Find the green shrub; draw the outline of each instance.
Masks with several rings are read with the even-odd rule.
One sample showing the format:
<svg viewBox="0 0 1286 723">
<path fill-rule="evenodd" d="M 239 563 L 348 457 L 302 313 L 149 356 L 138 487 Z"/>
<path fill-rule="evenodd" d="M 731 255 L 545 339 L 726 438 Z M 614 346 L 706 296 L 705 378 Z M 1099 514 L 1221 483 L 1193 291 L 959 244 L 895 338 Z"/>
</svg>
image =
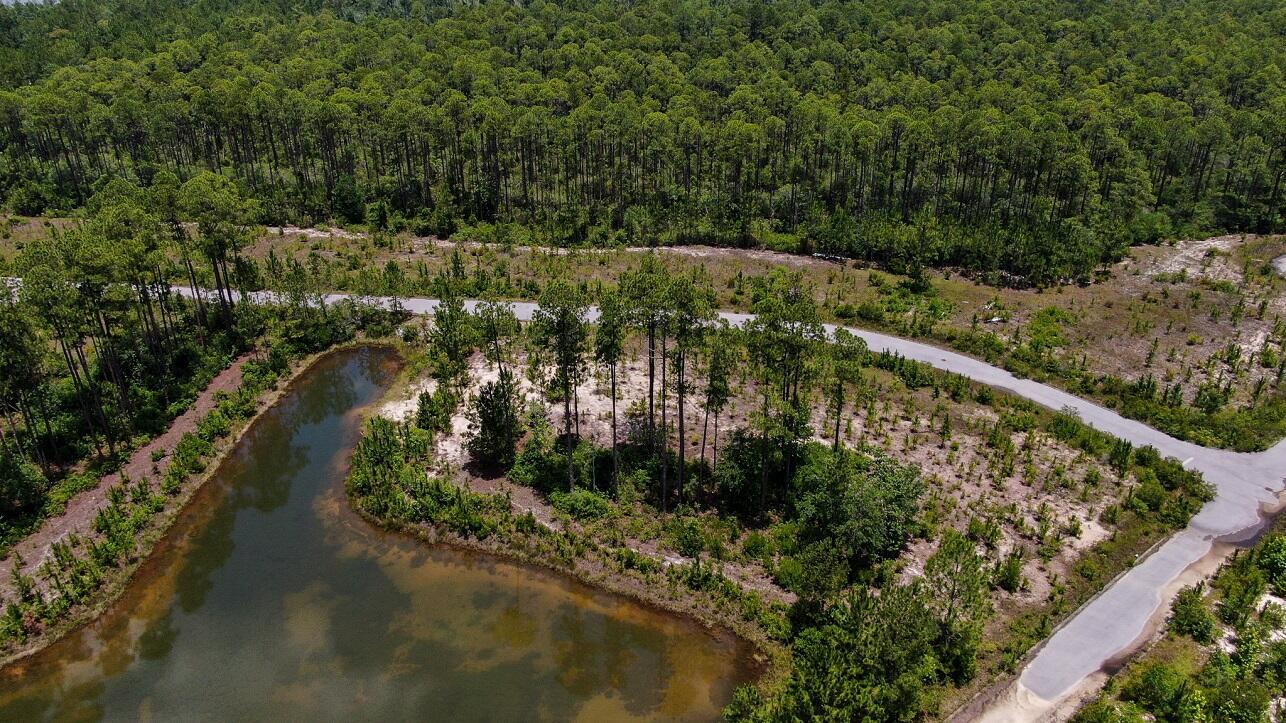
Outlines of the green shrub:
<svg viewBox="0 0 1286 723">
<path fill-rule="evenodd" d="M 47 486 L 47 482 L 39 469 L 23 456 L 11 454 L 7 448 L 0 451 L 0 520 L 20 515 L 39 506 Z"/>
<path fill-rule="evenodd" d="M 570 492 L 556 491 L 550 494 L 550 500 L 554 507 L 579 521 L 591 521 L 611 516 L 614 512 L 614 508 L 611 502 L 603 495 L 586 489 L 577 489 Z"/>
<path fill-rule="evenodd" d="M 782 587 L 789 590 L 797 589 L 804 577 L 804 571 L 802 563 L 793 557 L 784 557 L 778 563 L 772 572 L 774 580 Z"/>
<path fill-rule="evenodd" d="M 699 520 L 692 518 L 680 517 L 668 521 L 665 526 L 665 535 L 668 545 L 685 557 L 697 557 L 705 548 L 705 541 L 704 532 Z"/>
<path fill-rule="evenodd" d="M 969 519 L 967 530 L 967 536 L 970 540 L 984 544 L 987 548 L 994 548 L 998 542 L 1001 534 L 1000 525 L 993 519 L 974 516 Z"/>
<path fill-rule="evenodd" d="M 1286 535 L 1278 534 L 1271 534 L 1261 544 L 1257 559 L 1258 565 L 1264 572 L 1275 593 L 1279 595 L 1286 594 Z"/>
<path fill-rule="evenodd" d="M 1260 723 L 1268 719 L 1268 713 L 1271 701 L 1271 695 L 1265 686 L 1257 680 L 1243 679 L 1232 684 L 1218 686 L 1211 689 L 1209 696 L 1209 708 L 1213 715 L 1209 719 L 1225 723 Z"/>
<path fill-rule="evenodd" d="M 1146 710 L 1163 719 L 1168 719 L 1176 708 L 1187 684 L 1185 676 L 1169 665 L 1162 663 L 1156 663 L 1147 668 L 1138 678 L 1129 682 L 1121 694 L 1125 700 L 1137 703 Z"/>
<path fill-rule="evenodd" d="M 997 566 L 995 573 L 995 586 L 1013 594 L 1023 587 L 1025 581 L 1022 574 L 1023 552 L 1022 547 L 1016 547 L 1007 554 Z"/>
<path fill-rule="evenodd" d="M 649 556 L 637 552 L 629 548 L 618 548 L 613 552 L 623 570 L 636 570 L 648 574 L 661 572 L 662 566 L 660 562 Z"/>
<path fill-rule="evenodd" d="M 421 429 L 438 433 L 448 431 L 451 426 L 451 419 L 460 402 L 459 396 L 447 385 L 441 384 L 432 392 L 421 392 L 418 398 L 415 419 L 415 425 Z"/>
<path fill-rule="evenodd" d="M 1185 588 L 1178 593 L 1172 606 L 1168 624 L 1169 629 L 1176 634 L 1189 636 L 1199 643 L 1206 644 L 1213 642 L 1217 630 L 1215 617 L 1206 607 L 1203 600 L 1205 587 L 1203 582 L 1195 586 Z"/>
<path fill-rule="evenodd" d="M 230 422 L 219 410 L 215 409 L 210 412 L 198 425 L 197 430 L 197 434 L 203 439 L 208 442 L 212 442 L 227 435 L 230 431 Z"/>
<path fill-rule="evenodd" d="M 1092 703 L 1081 710 L 1071 719 L 1073 723 L 1145 723 L 1146 719 L 1134 706 L 1127 704 L 1123 705 L 1104 700 L 1100 700 Z"/>
<path fill-rule="evenodd" d="M 752 531 L 746 537 L 742 545 L 742 551 L 745 556 L 752 559 L 764 561 L 770 561 L 772 554 L 772 542 L 767 536 L 760 532 L 756 531 Z"/>
</svg>

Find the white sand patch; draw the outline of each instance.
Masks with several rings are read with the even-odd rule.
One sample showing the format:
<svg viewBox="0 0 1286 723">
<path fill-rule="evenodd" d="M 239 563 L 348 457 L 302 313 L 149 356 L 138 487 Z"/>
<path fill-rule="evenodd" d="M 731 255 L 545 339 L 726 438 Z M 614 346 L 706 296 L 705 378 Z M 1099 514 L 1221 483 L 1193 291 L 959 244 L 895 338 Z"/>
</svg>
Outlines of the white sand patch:
<svg viewBox="0 0 1286 723">
<path fill-rule="evenodd" d="M 1079 550 L 1089 549 L 1099 542 L 1106 539 L 1110 536 L 1111 532 L 1105 527 L 1094 517 L 1081 517 L 1081 533 L 1074 544 L 1074 547 Z"/>
<path fill-rule="evenodd" d="M 431 393 L 436 390 L 437 381 L 429 376 L 415 381 L 408 387 L 405 398 L 399 397 L 387 402 L 379 409 L 378 415 L 401 423 L 414 415 L 418 407 L 418 399 L 420 394 L 424 392 Z"/>
<path fill-rule="evenodd" d="M 1227 252 L 1250 237 L 1239 234 L 1181 241 L 1176 244 L 1171 254 L 1156 261 L 1148 273 L 1152 275 L 1165 273 L 1170 274 L 1185 272 L 1190 276 L 1216 280 L 1239 281 L 1243 278 L 1240 269 L 1234 268 L 1227 260 Z"/>
<path fill-rule="evenodd" d="M 316 228 L 303 228 L 295 226 L 278 227 L 269 225 L 265 230 L 270 234 L 284 236 L 302 236 L 312 239 L 327 239 L 331 238 L 354 239 L 365 237 L 366 233 L 352 232 L 341 229 L 320 227 Z"/>
<path fill-rule="evenodd" d="M 1003 693 L 974 719 L 981 723 L 1012 723 L 1016 721 L 1029 721 L 1046 720 L 1056 705 L 1052 702 L 1041 698 L 1029 690 L 1019 682 L 1015 681 Z"/>
<path fill-rule="evenodd" d="M 1228 654 L 1234 653 L 1236 649 L 1236 633 L 1230 629 L 1222 631 L 1221 637 L 1216 642 L 1217 647 L 1224 652 Z"/>
<path fill-rule="evenodd" d="M 606 368 L 595 370 L 577 389 L 577 406 L 581 435 L 601 446 L 608 446 L 611 442 L 611 412 L 612 408 L 610 374 Z M 647 374 L 646 351 L 640 359 L 626 360 L 618 365 L 617 376 L 617 405 L 618 437 L 623 436 L 627 410 L 631 404 L 638 402 L 646 403 L 647 393 Z M 562 404 L 550 406 L 551 423 L 559 430 L 563 422 Z M 690 424 L 693 410 L 698 407 L 696 396 L 690 392 L 687 411 Z M 677 403 L 671 393 L 666 400 L 671 418 L 676 413 Z M 657 414 L 660 418 L 660 398 L 659 394 L 660 368 L 658 359 L 657 372 Z"/>
<path fill-rule="evenodd" d="M 1247 342 L 1237 342 L 1243 355 L 1247 357 L 1257 353 L 1263 348 L 1268 340 L 1270 329 L 1266 327 L 1255 332 Z"/>
<path fill-rule="evenodd" d="M 1282 610 L 1286 610 L 1286 599 L 1272 593 L 1267 593 L 1262 596 L 1257 605 L 1258 609 L 1261 613 L 1266 610 L 1269 606 L 1276 606 Z M 1286 639 L 1286 629 L 1279 628 L 1269 631 L 1268 636 L 1268 642 L 1275 642 Z"/>
<path fill-rule="evenodd" d="M 1274 259 L 1272 262 L 1274 268 L 1281 276 L 1286 277 L 1286 255 L 1282 255 Z"/>
<path fill-rule="evenodd" d="M 436 446 L 440 461 L 459 466 L 469 461 L 465 443 L 474 430 L 468 411 L 484 384 L 498 380 L 499 370 L 479 353 L 470 358 L 467 386 L 463 393 L 463 400 L 452 420 L 450 434 L 439 435 Z M 577 388 L 575 408 L 581 437 L 602 446 L 610 445 L 612 409 L 610 376 L 607 370 L 595 367 Z M 632 404 L 647 404 L 647 356 L 644 348 L 634 358 L 625 360 L 618 366 L 616 407 L 619 442 L 626 436 L 627 411 Z M 698 454 L 702 419 L 701 398 L 704 381 L 694 379 L 686 407 L 687 431 L 691 454 Z M 518 380 L 520 392 L 528 402 L 542 400 L 542 392 L 521 372 L 528 366 L 525 354 L 517 354 L 508 365 Z M 410 399 L 387 403 L 384 408 L 393 413 L 413 413 L 420 388 L 413 387 Z M 548 419 L 556 433 L 560 433 L 564 423 L 563 404 L 547 404 Z M 671 432 L 677 432 L 677 401 L 671 391 L 665 400 Z M 661 416 L 659 347 L 656 371 L 656 412 L 659 425 Z"/>
<path fill-rule="evenodd" d="M 779 265 L 800 266 L 841 263 L 844 259 L 815 255 L 809 256 L 759 249 L 745 249 L 695 245 L 669 246 L 629 246 L 596 248 L 511 245 L 475 241 L 442 239 L 438 237 L 418 237 L 412 240 L 412 249 L 421 252 L 431 249 L 491 249 L 530 254 L 549 254 L 554 256 L 609 254 L 620 252 L 632 254 L 656 253 L 702 259 L 743 258 Z"/>
</svg>

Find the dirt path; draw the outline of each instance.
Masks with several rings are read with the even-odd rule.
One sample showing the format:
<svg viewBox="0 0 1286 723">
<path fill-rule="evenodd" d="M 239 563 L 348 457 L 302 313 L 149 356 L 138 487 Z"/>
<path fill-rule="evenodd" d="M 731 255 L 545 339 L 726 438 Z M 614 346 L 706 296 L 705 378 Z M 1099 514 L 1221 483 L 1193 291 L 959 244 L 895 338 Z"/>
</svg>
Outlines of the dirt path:
<svg viewBox="0 0 1286 723">
<path fill-rule="evenodd" d="M 96 487 L 83 491 L 70 500 L 63 514 L 46 519 L 39 529 L 14 546 L 7 557 L 0 561 L 0 599 L 12 598 L 12 569 L 20 554 L 25 563 L 22 572 L 35 578 L 37 587 L 43 591 L 48 583 L 35 574 L 50 552 L 52 545 L 73 532 L 89 531 L 97 512 L 107 504 L 108 490 L 120 482 L 122 473 L 132 482 L 148 478 L 157 484 L 170 465 L 170 454 L 184 434 L 194 430 L 199 422 L 217 403 L 216 396 L 219 391 L 231 392 L 240 386 L 243 367 L 252 356 L 247 352 L 216 376 L 190 407 L 173 421 L 167 430 L 133 453 L 120 472 L 103 476 Z M 166 455 L 154 464 L 151 456 L 158 450 Z"/>
<path fill-rule="evenodd" d="M 410 239 L 410 253 L 402 255 L 413 257 L 429 253 L 434 249 L 488 249 L 510 251 L 517 253 L 536 253 L 560 256 L 589 254 L 636 253 L 640 254 L 653 252 L 713 260 L 737 257 L 794 267 L 843 263 L 850 259 L 834 255 L 816 254 L 807 255 L 763 249 L 714 246 L 695 244 L 652 246 L 574 247 L 519 245 L 507 246 L 503 244 L 468 240 L 454 240 L 431 236 L 415 236 Z M 335 228 L 303 228 L 295 226 L 278 227 L 270 226 L 265 229 L 269 237 L 303 237 L 311 240 L 338 239 L 349 240 L 370 238 L 366 232 L 356 232 Z"/>
<path fill-rule="evenodd" d="M 1166 248 L 1164 254 L 1145 260 L 1142 264 L 1143 273 L 1148 276 L 1183 273 L 1196 277 L 1237 282 L 1242 281 L 1243 273 L 1229 258 L 1230 252 L 1239 245 L 1260 237 L 1246 234 L 1231 234 L 1201 239 L 1188 239 L 1178 242 L 1171 248 Z"/>
</svg>

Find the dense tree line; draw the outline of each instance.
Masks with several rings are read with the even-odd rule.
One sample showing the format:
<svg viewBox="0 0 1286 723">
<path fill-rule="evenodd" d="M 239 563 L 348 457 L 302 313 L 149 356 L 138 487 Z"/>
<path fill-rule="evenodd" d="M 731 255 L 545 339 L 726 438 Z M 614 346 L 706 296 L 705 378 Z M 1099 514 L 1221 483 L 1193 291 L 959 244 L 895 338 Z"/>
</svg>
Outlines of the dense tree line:
<svg viewBox="0 0 1286 723">
<path fill-rule="evenodd" d="M 281 308 L 270 311 L 238 302 L 241 292 L 260 278 L 256 265 L 238 255 L 250 232 L 241 223 L 254 209 L 227 177 L 201 172 L 180 185 L 175 175 L 162 171 L 146 189 L 119 178 L 103 184 L 86 203 L 86 220 L 26 245 L 12 263 L 21 280 L 0 290 L 0 546 L 7 546 L 78 489 L 96 482 L 97 475 L 117 466 L 138 441 L 159 434 L 236 355 L 251 349 L 270 330 L 276 341 L 271 352 L 276 372 L 290 355 L 325 349 L 368 325 L 380 334 L 391 333 L 390 315 L 355 305 L 330 310 L 319 302 L 315 278 L 298 263 L 284 265 L 273 278 L 283 292 Z M 210 292 L 191 298 L 178 294 L 170 283 L 178 278 Z M 179 223 L 179 216 L 194 219 L 192 224 Z"/>
<path fill-rule="evenodd" d="M 5 364 L 0 375 L 0 404 L 3 408 L 2 454 L 6 471 L 0 478 L 0 515 L 6 532 L 40 508 L 46 491 L 83 457 L 111 460 L 138 435 L 156 434 L 236 352 L 244 349 L 244 335 L 227 315 L 181 298 L 170 289 L 169 278 L 178 274 L 168 253 L 176 246 L 194 274 L 189 248 L 198 244 L 173 219 L 184 190 L 203 183 L 195 178 L 182 187 L 171 174 L 163 174 L 148 192 L 122 180 L 108 183 L 86 202 L 91 218 L 84 223 L 28 245 L 14 262 L 23 282 L 0 297 L 0 332 Z M 210 249 L 211 267 L 226 258 Z M 221 185 L 233 186 L 219 176 L 207 176 Z M 19 472 L 37 467 L 40 475 Z"/>
<path fill-rule="evenodd" d="M 260 220 L 337 219 L 446 235 L 464 224 L 509 238 L 514 228 L 548 242 L 753 242 L 852 254 L 901 269 L 936 263 L 1011 274 L 1035 283 L 1086 277 L 1133 242 L 1210 229 L 1281 230 L 1286 165 L 1282 8 L 1264 2 L 1082 3 L 1035 0 L 1002 3 L 900 2 L 598 2 L 509 4 L 193 2 L 71 2 L 0 7 L 0 196 L 25 215 L 82 206 L 104 177 L 125 176 L 144 183 L 166 171 L 183 178 L 215 168 L 261 202 Z"/>
</svg>

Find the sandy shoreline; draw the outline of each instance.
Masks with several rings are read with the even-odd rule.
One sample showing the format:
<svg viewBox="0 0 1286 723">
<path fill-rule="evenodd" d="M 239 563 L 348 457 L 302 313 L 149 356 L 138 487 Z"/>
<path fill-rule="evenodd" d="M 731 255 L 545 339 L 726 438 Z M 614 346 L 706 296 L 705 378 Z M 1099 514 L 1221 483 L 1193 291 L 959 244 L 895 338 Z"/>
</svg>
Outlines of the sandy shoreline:
<svg viewBox="0 0 1286 723">
<path fill-rule="evenodd" d="M 320 361 L 330 355 L 357 346 L 387 346 L 376 342 L 360 342 L 339 345 L 306 357 L 295 364 L 287 375 L 259 397 L 255 414 L 234 427 L 230 434 L 218 441 L 212 454 L 206 458 L 205 470 L 184 482 L 179 493 L 156 515 L 146 529 L 139 533 L 132 559 L 108 571 L 100 588 L 91 595 L 89 601 L 74 608 L 68 616 L 45 629 L 33 634 L 19 647 L 0 658 L 0 669 L 5 668 L 48 647 L 68 634 L 96 620 L 117 601 L 128 587 L 138 569 L 150 557 L 158 543 L 163 539 L 198 492 L 220 469 L 230 453 L 263 415 L 274 407 L 295 384 Z M 104 492 L 109 485 L 100 485 Z M 86 495 L 99 488 L 81 493 Z"/>
<path fill-rule="evenodd" d="M 735 615 L 721 613 L 721 608 L 695 592 L 679 587 L 676 592 L 671 586 L 617 571 L 591 558 L 586 564 L 568 568 L 522 547 L 491 538 L 484 540 L 461 536 L 435 525 L 395 523 L 371 516 L 362 510 L 346 495 L 351 510 L 376 529 L 411 537 L 426 545 L 444 545 L 455 549 L 488 556 L 511 563 L 527 566 L 545 573 L 560 575 L 598 590 L 623 597 L 652 609 L 693 621 L 712 631 L 737 636 L 755 650 L 756 678 L 770 681 L 785 673 L 785 652 L 782 646 L 770 638 L 762 628 Z M 402 375 L 389 386 L 382 398 L 362 410 L 363 418 L 385 415 L 401 409 L 407 396 L 422 389 L 422 385 L 407 376 L 405 368 Z"/>
</svg>

